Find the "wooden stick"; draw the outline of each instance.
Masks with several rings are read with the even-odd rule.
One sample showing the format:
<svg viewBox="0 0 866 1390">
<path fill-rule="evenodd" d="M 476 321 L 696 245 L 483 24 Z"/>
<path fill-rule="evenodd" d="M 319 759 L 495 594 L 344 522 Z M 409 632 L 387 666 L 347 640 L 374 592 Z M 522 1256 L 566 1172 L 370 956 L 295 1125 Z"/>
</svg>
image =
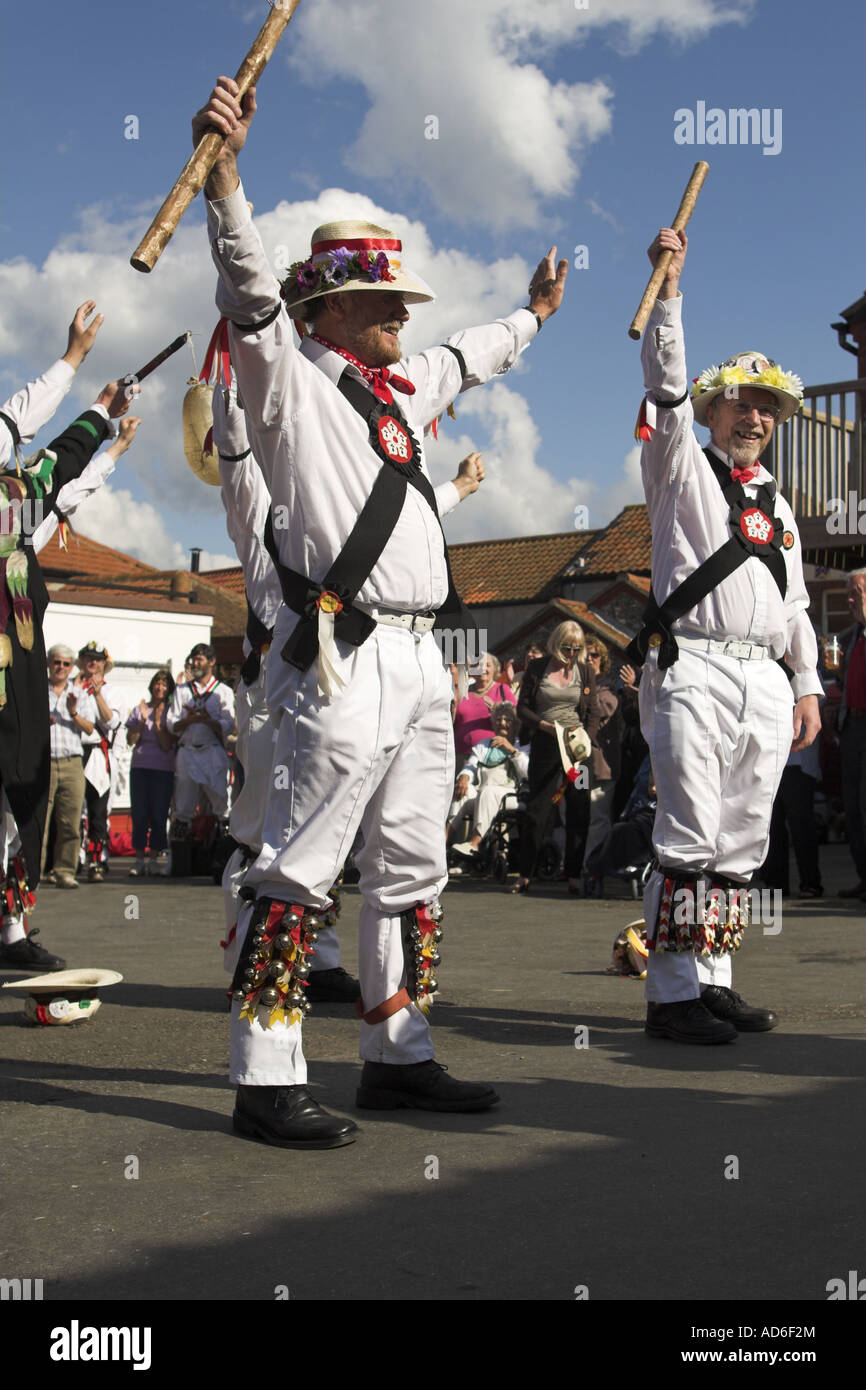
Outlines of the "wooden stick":
<svg viewBox="0 0 866 1390">
<path fill-rule="evenodd" d="M 635 340 L 639 340 L 656 300 L 674 252 L 666 249 L 660 256 L 650 278 L 636 314 L 628 330 L 629 337 Z M 695 164 L 672 226 L 673 230 L 678 231 L 684 230 L 692 214 L 699 194 L 709 168 L 708 162 L 700 161 Z"/>
<path fill-rule="evenodd" d="M 176 229 L 183 214 L 203 187 L 226 138 L 220 131 L 212 130 L 203 135 L 196 148 L 130 259 L 133 268 L 146 273 L 150 272 Z M 234 77 L 239 89 L 237 96 L 240 101 L 250 87 L 255 86 L 300 0 L 274 0 L 270 13 Z"/>
</svg>

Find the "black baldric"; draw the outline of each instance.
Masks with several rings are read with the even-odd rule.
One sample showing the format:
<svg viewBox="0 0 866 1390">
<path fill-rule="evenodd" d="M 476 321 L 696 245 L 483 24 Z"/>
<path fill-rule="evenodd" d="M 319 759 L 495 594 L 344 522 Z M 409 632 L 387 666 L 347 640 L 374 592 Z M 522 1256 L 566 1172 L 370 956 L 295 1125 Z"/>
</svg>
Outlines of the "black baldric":
<svg viewBox="0 0 866 1390">
<path fill-rule="evenodd" d="M 787 587 L 787 572 L 782 549 L 793 545 L 793 533 L 784 531 L 781 521 L 774 514 L 776 487 L 775 481 L 759 484 L 755 499 L 749 497 L 741 483 L 733 479 L 728 468 L 708 446 L 704 452 L 730 508 L 729 523 L 732 533 L 727 542 L 696 569 L 659 606 L 651 590 L 640 630 L 627 650 L 626 656 L 637 664 L 643 664 L 651 647 L 658 647 L 658 669 L 665 670 L 677 660 L 680 651 L 671 630 L 672 624 L 693 608 L 752 555 L 767 566 L 784 599 Z M 756 539 L 754 522 L 758 523 L 757 534 L 766 533 L 766 539 Z"/>
<path fill-rule="evenodd" d="M 15 449 L 20 443 L 20 433 L 14 420 L 4 412 L 0 411 L 0 420 L 5 425 L 11 436 Z"/>
<path fill-rule="evenodd" d="M 286 567 L 279 558 L 270 511 L 263 536 L 278 575 L 285 603 L 302 617 L 281 651 L 282 658 L 303 672 L 309 668 L 318 653 L 318 596 L 327 591 L 335 593 L 343 606 L 335 616 L 335 637 L 352 646 L 360 646 L 377 626 L 373 617 L 354 607 L 354 600 L 377 563 L 397 523 L 404 504 L 407 486 L 416 487 L 439 519 L 433 487 L 420 468 L 420 448 L 397 402 L 386 405 L 377 399 L 361 381 L 344 371 L 337 385 L 344 397 L 368 424 L 370 446 L 383 463 L 370 494 L 341 551 L 320 583 Z M 474 629 L 474 621 L 461 604 L 454 585 L 445 547 L 448 595 L 437 616 L 437 627 L 447 620 Z"/>
</svg>

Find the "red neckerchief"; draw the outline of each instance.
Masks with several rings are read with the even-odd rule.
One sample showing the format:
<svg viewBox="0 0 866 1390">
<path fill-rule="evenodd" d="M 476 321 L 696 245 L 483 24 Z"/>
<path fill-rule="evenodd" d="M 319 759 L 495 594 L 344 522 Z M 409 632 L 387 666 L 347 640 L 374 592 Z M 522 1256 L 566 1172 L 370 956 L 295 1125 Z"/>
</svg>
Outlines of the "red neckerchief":
<svg viewBox="0 0 866 1390">
<path fill-rule="evenodd" d="M 757 476 L 760 470 L 760 464 L 757 463 L 747 468 L 731 468 L 731 476 L 733 480 L 742 483 L 752 482 Z"/>
<path fill-rule="evenodd" d="M 356 367 L 377 398 L 387 405 L 393 404 L 393 395 L 388 382 L 397 390 L 408 395 L 415 394 L 415 386 L 405 378 L 392 372 L 386 367 L 372 368 L 364 364 L 354 355 L 313 332 L 310 337 L 330 350 L 337 353 Z"/>
<path fill-rule="evenodd" d="M 190 685 L 193 697 L 193 703 L 199 708 L 203 707 L 208 695 L 215 687 L 218 681 L 215 675 L 212 675 L 200 691 L 198 687 L 198 683 L 194 678 L 190 680 Z"/>
</svg>

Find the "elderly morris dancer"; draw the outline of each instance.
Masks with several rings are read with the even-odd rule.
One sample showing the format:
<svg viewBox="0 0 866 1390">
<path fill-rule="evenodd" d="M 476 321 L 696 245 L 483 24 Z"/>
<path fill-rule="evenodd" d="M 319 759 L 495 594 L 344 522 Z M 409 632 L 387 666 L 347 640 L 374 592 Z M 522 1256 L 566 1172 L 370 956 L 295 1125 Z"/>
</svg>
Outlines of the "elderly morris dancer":
<svg viewBox="0 0 866 1390">
<path fill-rule="evenodd" d="M 409 316 L 406 305 L 432 299 L 429 289 L 402 266 L 400 242 L 390 232 L 363 222 L 334 223 L 314 233 L 311 257 L 291 268 L 280 298 L 239 182 L 236 163 L 256 107 L 252 91 L 238 104 L 234 81 L 220 77 L 207 106 L 193 120 L 194 141 L 211 126 L 228 136 L 206 186 L 211 246 L 219 274 L 218 307 L 231 321 L 231 350 L 251 443 L 271 494 L 270 539 L 283 591 L 268 668 L 267 702 L 277 730 L 262 849 L 241 890 L 256 896 L 238 920 L 239 961 L 233 984 L 233 1076 L 239 1083 L 234 1120 L 236 1132 L 279 1145 L 333 1147 L 355 1139 L 356 1126 L 323 1112 L 308 1094 L 300 1028 L 310 949 L 330 888 L 359 828 L 364 845 L 356 856 L 363 900 L 359 925 L 363 1070 L 356 1103 L 370 1109 L 484 1110 L 499 1099 L 491 1086 L 457 1081 L 434 1061 L 430 1030 L 422 1007 L 434 992 L 439 894 L 447 879 L 443 830 L 453 783 L 452 685 L 432 630 L 438 609 L 461 622 L 431 485 L 424 471 L 420 436 L 462 390 L 510 367 L 561 301 L 568 264 L 546 257 L 532 278 L 529 307 L 401 362 L 399 332 Z M 315 325 L 296 351 L 290 317 Z"/>
<path fill-rule="evenodd" d="M 792 511 L 759 461 L 777 422 L 795 414 L 802 398 L 801 382 L 760 354 L 748 351 L 702 373 L 688 395 L 678 284 L 688 244 L 685 234 L 662 228 L 648 252 L 653 265 L 666 248 L 675 252 L 647 326 L 642 350 L 646 398 L 642 411 L 642 474 L 652 529 L 652 592 L 636 648 L 645 665 L 640 690 L 641 726 L 650 748 L 659 798 L 653 838 L 658 867 L 647 883 L 644 902 L 649 945 L 646 1033 L 687 1043 L 710 1044 L 733 1041 L 739 1031 L 767 1031 L 778 1023 L 772 1011 L 749 1007 L 732 989 L 732 952 L 740 943 L 746 885 L 766 854 L 773 801 L 790 751 L 811 744 L 819 728 L 817 646 L 809 618 L 800 544 Z M 712 442 L 703 450 L 692 430 L 693 421 L 709 426 Z"/>
</svg>

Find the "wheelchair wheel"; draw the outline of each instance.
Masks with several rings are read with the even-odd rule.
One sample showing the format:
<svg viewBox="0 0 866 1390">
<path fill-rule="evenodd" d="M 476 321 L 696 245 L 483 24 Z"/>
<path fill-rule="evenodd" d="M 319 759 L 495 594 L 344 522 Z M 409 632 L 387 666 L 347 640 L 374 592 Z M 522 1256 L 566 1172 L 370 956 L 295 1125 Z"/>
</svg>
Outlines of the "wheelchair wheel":
<svg viewBox="0 0 866 1390">
<path fill-rule="evenodd" d="M 507 856 L 504 852 L 500 852 L 496 856 L 493 862 L 492 870 L 495 881 L 501 884 L 506 882 L 509 869 Z"/>
</svg>

